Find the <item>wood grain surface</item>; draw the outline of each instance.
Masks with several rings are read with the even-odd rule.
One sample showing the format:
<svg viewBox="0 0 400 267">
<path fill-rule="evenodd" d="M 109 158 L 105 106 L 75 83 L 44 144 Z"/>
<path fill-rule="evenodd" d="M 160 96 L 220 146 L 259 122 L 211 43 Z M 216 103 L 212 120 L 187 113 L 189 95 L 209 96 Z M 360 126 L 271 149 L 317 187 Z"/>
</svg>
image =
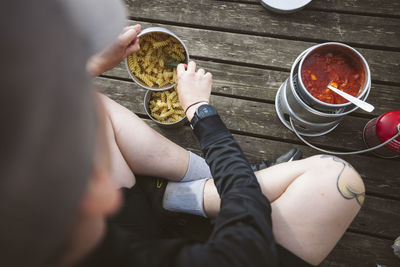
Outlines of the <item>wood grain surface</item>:
<svg viewBox="0 0 400 267">
<path fill-rule="evenodd" d="M 292 40 L 285 40 L 277 38 L 250 35 L 246 34 L 231 33 L 201 29 L 169 25 L 160 23 L 151 23 L 140 21 L 129 21 L 130 24 L 140 23 L 144 28 L 152 26 L 160 26 L 165 27 L 177 34 L 185 43 L 191 56 L 198 57 L 220 62 L 225 61 L 230 64 L 253 65 L 262 68 L 268 68 L 289 71 L 294 61 L 303 51 L 318 43 Z M 400 52 L 359 48 L 358 50 L 365 58 L 370 66 L 372 79 L 374 81 L 395 83 L 400 86 L 400 77 L 399 73 L 400 65 Z"/>
<path fill-rule="evenodd" d="M 398 49 L 400 40 L 399 20 L 395 18 L 387 18 L 350 14 L 343 14 L 332 12 L 324 12 L 309 10 L 305 10 L 285 16 L 268 11 L 260 5 L 204 0 L 200 1 L 182 0 L 178 3 L 173 0 L 154 0 L 150 1 L 134 0 L 126 0 L 130 16 L 135 19 L 154 18 L 161 21 L 208 27 L 229 31 L 238 31 L 261 35 L 275 36 L 281 38 L 324 41 L 336 41 L 349 43 L 353 45 L 363 45 Z M 207 12 L 198 12 L 202 10 Z"/>
<path fill-rule="evenodd" d="M 400 17 L 400 2 L 391 0 L 378 0 L 380 1 L 372 0 L 323 0 L 325 1 L 313 0 L 305 9 L 316 10 L 321 10 L 329 12 L 343 12 L 355 14 L 368 14 L 374 16 L 387 16 Z M 245 3 L 256 4 L 260 5 L 260 0 L 215 0 L 222 2 L 236 2 Z"/>
</svg>

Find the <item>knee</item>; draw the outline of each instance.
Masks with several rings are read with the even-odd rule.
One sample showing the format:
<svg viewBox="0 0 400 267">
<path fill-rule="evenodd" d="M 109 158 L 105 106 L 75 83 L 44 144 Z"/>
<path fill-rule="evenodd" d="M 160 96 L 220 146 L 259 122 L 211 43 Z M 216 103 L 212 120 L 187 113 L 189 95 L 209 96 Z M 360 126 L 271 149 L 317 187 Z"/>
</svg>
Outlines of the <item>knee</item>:
<svg viewBox="0 0 400 267">
<path fill-rule="evenodd" d="M 308 163 L 307 167 L 310 171 L 319 172 L 318 179 L 329 179 L 333 180 L 336 184 L 337 189 L 343 198 L 348 199 L 355 199 L 360 206 L 364 203 L 365 195 L 365 186 L 363 181 L 361 177 L 357 171 L 350 164 L 344 160 L 338 157 L 330 155 L 317 155 L 307 159 Z"/>
<path fill-rule="evenodd" d="M 317 170 L 321 172 L 327 172 L 325 173 L 331 172 L 334 170 L 341 172 L 342 175 L 347 176 L 352 180 L 356 180 L 362 183 L 362 180 L 358 172 L 354 168 L 351 164 L 340 158 L 336 156 L 321 154 L 322 155 L 317 155 L 310 157 L 306 159 L 307 165 L 307 170 Z"/>
</svg>

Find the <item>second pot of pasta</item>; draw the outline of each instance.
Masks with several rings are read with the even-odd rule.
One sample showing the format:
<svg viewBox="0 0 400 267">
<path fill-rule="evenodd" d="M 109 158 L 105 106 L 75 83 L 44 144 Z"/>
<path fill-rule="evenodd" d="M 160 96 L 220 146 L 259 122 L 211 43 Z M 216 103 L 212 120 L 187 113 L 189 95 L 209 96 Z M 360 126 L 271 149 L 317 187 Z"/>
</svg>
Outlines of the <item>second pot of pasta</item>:
<svg viewBox="0 0 400 267">
<path fill-rule="evenodd" d="M 187 120 L 184 112 L 179 102 L 176 87 L 161 92 L 147 91 L 144 99 L 144 107 L 147 114 L 154 122 L 160 126 L 167 128 L 175 128 L 184 125 Z"/>
</svg>

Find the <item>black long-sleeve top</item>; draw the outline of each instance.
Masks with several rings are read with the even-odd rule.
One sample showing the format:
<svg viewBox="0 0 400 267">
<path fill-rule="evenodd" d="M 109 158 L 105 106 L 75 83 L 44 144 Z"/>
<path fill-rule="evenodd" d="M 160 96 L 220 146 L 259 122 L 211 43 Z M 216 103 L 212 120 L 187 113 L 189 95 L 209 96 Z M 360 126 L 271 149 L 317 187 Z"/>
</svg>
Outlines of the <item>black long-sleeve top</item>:
<svg viewBox="0 0 400 267">
<path fill-rule="evenodd" d="M 165 267 L 172 266 L 178 267 L 215 266 L 221 267 L 226 266 L 232 267 L 237 266 L 277 266 L 276 246 L 272 232 L 271 215 L 271 207 L 269 202 L 262 193 L 255 176 L 237 143 L 219 117 L 217 115 L 200 120 L 196 125 L 194 132 L 198 139 L 206 160 L 210 167 L 218 191 L 221 197 L 221 209 L 210 237 L 205 243 L 201 243 L 183 238 L 160 240 L 135 240 L 125 238 L 124 234 L 111 225 L 105 239 L 96 251 L 84 262 L 82 266 L 161 266 Z"/>
</svg>

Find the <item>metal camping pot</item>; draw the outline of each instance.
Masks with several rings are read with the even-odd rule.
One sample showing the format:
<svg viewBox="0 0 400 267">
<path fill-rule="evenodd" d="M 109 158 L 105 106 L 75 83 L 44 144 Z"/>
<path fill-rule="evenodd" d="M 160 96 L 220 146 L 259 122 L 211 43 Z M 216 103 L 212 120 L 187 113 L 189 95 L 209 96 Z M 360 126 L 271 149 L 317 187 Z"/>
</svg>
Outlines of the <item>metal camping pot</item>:
<svg viewBox="0 0 400 267">
<path fill-rule="evenodd" d="M 398 132 L 400 132 L 400 111 L 390 111 L 377 118 L 370 120 L 366 125 L 363 132 L 363 137 L 365 144 L 369 147 L 373 147 L 382 143 L 388 140 L 392 137 Z M 373 151 L 377 155 L 384 158 L 392 158 L 400 156 L 400 136 L 390 142 L 386 145 Z"/>
<path fill-rule="evenodd" d="M 366 98 L 370 92 L 371 82 L 371 77 L 369 67 L 367 62 L 363 56 L 357 51 L 353 48 L 347 45 L 340 43 L 332 42 L 328 42 L 314 46 L 306 52 L 299 63 L 299 66 L 297 72 L 297 78 L 298 92 L 303 100 L 310 106 L 316 109 L 324 112 L 333 113 L 344 113 L 348 114 L 357 109 L 355 105 L 350 102 L 342 104 L 330 104 L 319 100 L 313 97 L 306 88 L 302 80 L 302 69 L 305 59 L 317 53 L 324 51 L 337 51 L 342 53 L 349 57 L 356 66 L 360 70 L 360 74 L 362 79 L 362 84 L 357 97 L 361 99 Z"/>
<path fill-rule="evenodd" d="M 176 122 L 170 123 L 163 123 L 157 120 L 151 115 L 151 111 L 149 107 L 149 103 L 151 99 L 152 91 L 150 91 L 148 90 L 145 95 L 144 100 L 144 107 L 145 111 L 149 118 L 153 121 L 158 125 L 164 128 L 177 128 L 184 125 L 187 121 L 187 119 L 186 115 L 180 120 Z"/>
<path fill-rule="evenodd" d="M 292 127 L 288 120 L 292 119 L 294 125 L 299 134 L 306 136 L 320 136 L 328 133 L 335 129 L 340 123 L 344 116 L 356 110 L 357 106 L 349 102 L 341 105 L 324 103 L 313 97 L 306 89 L 301 80 L 301 67 L 306 57 L 314 54 L 323 49 L 339 49 L 351 57 L 360 64 L 360 69 L 363 73 L 364 78 L 358 98 L 366 100 L 370 91 L 371 85 L 370 71 L 366 60 L 354 49 L 346 45 L 339 43 L 328 42 L 314 46 L 304 51 L 294 62 L 292 66 L 289 78 L 282 84 L 277 93 L 275 101 L 275 107 L 279 118 L 286 127 L 293 131 Z"/>
<path fill-rule="evenodd" d="M 143 30 L 138 34 L 137 38 L 139 38 L 144 35 L 151 33 L 164 33 L 172 36 L 181 43 L 185 50 L 185 54 L 186 58 L 185 63 L 189 63 L 189 53 L 187 48 L 183 41 L 175 34 L 171 31 L 165 28 L 161 27 L 150 27 Z M 155 91 L 162 91 L 167 90 L 173 88 L 176 84 L 167 85 L 162 87 L 150 87 L 148 86 L 134 75 L 130 70 L 128 65 L 128 61 L 126 59 L 125 62 L 126 68 L 132 80 L 139 85 L 144 88 L 148 90 Z"/>
</svg>

